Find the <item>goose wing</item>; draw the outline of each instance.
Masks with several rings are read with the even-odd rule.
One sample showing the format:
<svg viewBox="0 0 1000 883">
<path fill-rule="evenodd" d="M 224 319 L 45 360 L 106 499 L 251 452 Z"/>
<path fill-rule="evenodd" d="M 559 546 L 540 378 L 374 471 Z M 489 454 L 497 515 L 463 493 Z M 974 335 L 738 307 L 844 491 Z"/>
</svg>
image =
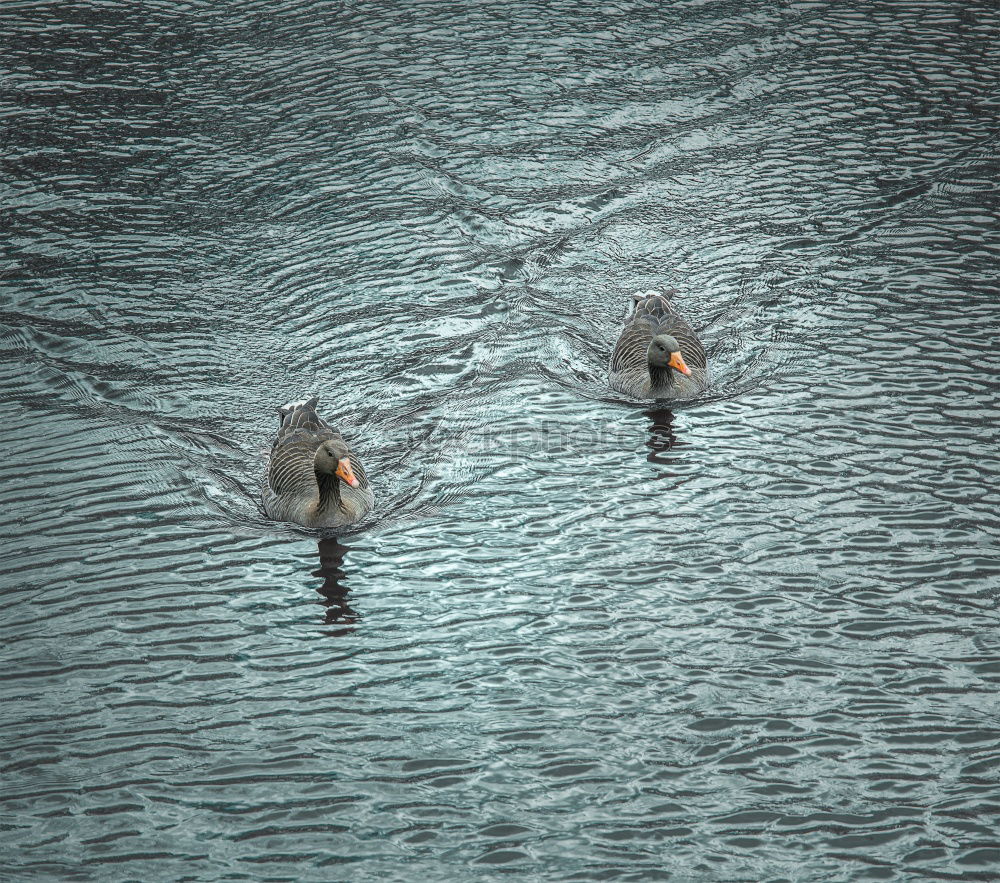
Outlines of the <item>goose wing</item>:
<svg viewBox="0 0 1000 883">
<path fill-rule="evenodd" d="M 268 473 L 268 484 L 272 492 L 280 497 L 291 496 L 311 489 L 315 486 L 314 460 L 317 448 L 325 441 L 334 437 L 336 432 L 317 415 L 318 397 L 307 401 L 283 406 L 278 409 L 281 423 L 272 447 Z"/>
<path fill-rule="evenodd" d="M 646 373 L 647 357 L 647 351 L 651 340 L 654 335 L 653 326 L 647 321 L 636 321 L 633 316 L 622 330 L 613 350 L 610 362 L 610 370 L 612 374 L 628 374 L 637 373 L 640 377 Z"/>
</svg>

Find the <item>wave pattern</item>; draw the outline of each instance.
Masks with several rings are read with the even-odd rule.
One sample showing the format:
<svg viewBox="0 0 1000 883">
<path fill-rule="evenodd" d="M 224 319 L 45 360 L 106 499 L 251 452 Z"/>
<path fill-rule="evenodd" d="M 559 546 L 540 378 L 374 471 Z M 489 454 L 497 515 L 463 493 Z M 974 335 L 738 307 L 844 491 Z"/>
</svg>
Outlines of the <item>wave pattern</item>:
<svg viewBox="0 0 1000 883">
<path fill-rule="evenodd" d="M 14 879 L 445 879 L 499 876 L 553 880 L 995 879 L 1000 872 L 997 814 L 1000 554 L 997 331 L 1000 14 L 991 2 L 570 3 L 483 5 L 436 2 L 10 2 L 3 3 L 0 364 L 4 419 L 2 685 L 3 874 Z M 376 489 L 377 511 L 355 534 L 324 540 L 264 520 L 255 495 L 280 403 L 314 393 L 363 459 Z M 639 407 L 608 390 L 605 365 L 632 290 L 669 287 L 705 341 L 715 380 L 706 397 L 673 412 Z"/>
</svg>

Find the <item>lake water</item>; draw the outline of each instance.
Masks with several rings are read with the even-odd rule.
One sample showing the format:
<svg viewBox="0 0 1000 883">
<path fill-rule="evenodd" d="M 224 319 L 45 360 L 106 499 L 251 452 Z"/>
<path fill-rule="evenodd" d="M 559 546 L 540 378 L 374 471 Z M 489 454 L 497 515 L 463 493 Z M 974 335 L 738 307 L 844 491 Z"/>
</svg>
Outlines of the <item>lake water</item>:
<svg viewBox="0 0 1000 883">
<path fill-rule="evenodd" d="M 3 397 L 2 840 L 0 875 L 9 880 L 994 880 L 1000 877 L 1000 408 L 1000 123 L 1000 10 L 994 2 L 550 2 L 7 2 L 0 7 L 0 231 L 0 391 Z M 314 394 L 360 455 L 378 494 L 375 512 L 354 530 L 326 540 L 263 518 L 257 492 L 280 403 Z M 714 383 L 703 398 L 670 411 L 626 400 L 607 388 L 606 363 L 633 290 L 670 289 L 707 346 Z"/>
</svg>

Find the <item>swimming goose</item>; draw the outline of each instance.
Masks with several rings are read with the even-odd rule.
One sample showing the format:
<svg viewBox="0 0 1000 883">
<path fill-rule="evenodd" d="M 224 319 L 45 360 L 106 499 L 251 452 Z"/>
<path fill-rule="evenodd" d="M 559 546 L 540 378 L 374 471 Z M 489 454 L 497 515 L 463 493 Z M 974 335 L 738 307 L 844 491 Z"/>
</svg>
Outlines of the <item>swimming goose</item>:
<svg viewBox="0 0 1000 883">
<path fill-rule="evenodd" d="M 374 497 L 363 467 L 339 433 L 320 418 L 316 411 L 318 398 L 279 407 L 281 424 L 272 448 L 263 500 L 265 513 L 272 519 L 295 522 L 308 528 L 329 528 L 343 526 L 357 521 L 373 508 Z"/>
<path fill-rule="evenodd" d="M 614 348 L 609 365 L 609 383 L 615 390 L 637 398 L 686 398 L 696 396 L 707 384 L 707 371 L 705 351 L 692 328 L 663 294 L 651 291 L 632 294 L 634 311 L 626 323 Z"/>
</svg>

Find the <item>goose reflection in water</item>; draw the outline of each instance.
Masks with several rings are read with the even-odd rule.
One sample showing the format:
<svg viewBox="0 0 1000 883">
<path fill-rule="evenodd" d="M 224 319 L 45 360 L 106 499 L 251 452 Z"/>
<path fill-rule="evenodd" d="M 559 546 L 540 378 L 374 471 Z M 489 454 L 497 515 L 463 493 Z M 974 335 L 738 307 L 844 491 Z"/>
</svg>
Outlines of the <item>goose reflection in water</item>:
<svg viewBox="0 0 1000 883">
<path fill-rule="evenodd" d="M 654 408 L 643 412 L 652 422 L 648 428 L 649 438 L 645 444 L 650 450 L 646 457 L 649 462 L 665 466 L 674 465 L 675 458 L 666 454 L 679 443 L 673 428 L 674 415 L 671 410 L 664 408 Z M 662 472 L 657 474 L 656 478 L 668 478 L 672 473 Z"/>
<path fill-rule="evenodd" d="M 320 539 L 318 545 L 320 566 L 312 575 L 323 579 L 323 583 L 315 590 L 324 597 L 323 603 L 326 607 L 325 624 L 336 625 L 352 626 L 360 620 L 360 614 L 351 607 L 347 600 L 349 590 L 345 582 L 345 572 L 343 568 L 344 556 L 349 549 L 333 537 Z M 353 628 L 347 627 L 329 633 L 335 636 L 353 632 Z"/>
</svg>

